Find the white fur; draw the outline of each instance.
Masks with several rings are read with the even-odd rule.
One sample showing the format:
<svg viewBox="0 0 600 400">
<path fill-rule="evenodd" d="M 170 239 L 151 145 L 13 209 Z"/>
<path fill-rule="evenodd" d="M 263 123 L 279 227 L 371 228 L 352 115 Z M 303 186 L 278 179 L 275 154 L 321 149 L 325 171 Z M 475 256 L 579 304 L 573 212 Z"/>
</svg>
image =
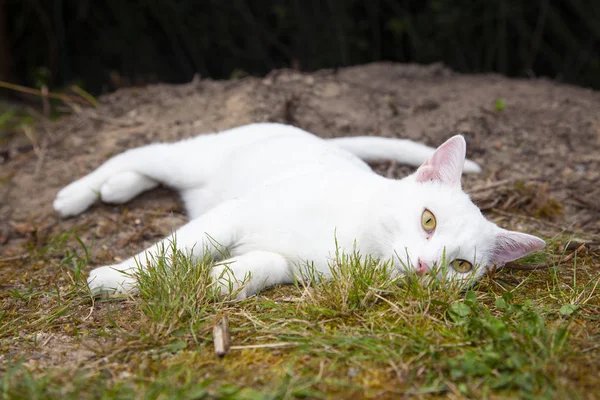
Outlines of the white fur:
<svg viewBox="0 0 600 400">
<path fill-rule="evenodd" d="M 434 153 L 435 149 L 409 140 L 378 137 L 344 137 L 329 140 L 334 144 L 345 149 L 365 161 L 389 160 L 393 160 L 403 164 L 414 166 L 418 166 L 431 157 Z M 477 173 L 481 172 L 480 166 L 469 160 L 465 160 L 463 170 L 466 173 Z"/>
<path fill-rule="evenodd" d="M 416 264 L 432 266 L 441 263 L 444 252 L 447 260 L 466 259 L 478 267 L 469 275 L 449 270 L 449 276 L 456 279 L 479 278 L 491 265 L 501 264 L 543 247 L 543 241 L 533 236 L 503 230 L 485 219 L 459 186 L 462 168 L 475 172 L 480 168 L 470 161 L 465 165 L 465 143 L 463 137 L 455 136 L 436 150 L 405 140 L 362 137 L 324 140 L 295 127 L 277 124 L 252 124 L 216 134 L 202 135 L 172 144 L 154 144 L 127 151 L 109 160 L 95 171 L 60 190 L 54 203 L 55 210 L 62 216 L 76 215 L 88 208 L 100 195 L 103 201 L 121 203 L 161 183 L 180 191 L 191 220 L 174 234 L 178 245 L 199 258 L 205 250 L 218 256 L 212 240 L 227 248 L 234 258 L 224 260 L 212 270 L 216 280 L 233 273 L 238 281 L 251 277 L 239 297 L 251 296 L 263 287 L 291 282 L 298 266 L 310 261 L 326 277 L 329 272 L 328 264 L 335 252 L 335 239 L 341 251 L 350 252 L 356 248 L 360 253 L 391 260 L 399 271 L 412 272 Z M 88 284 L 94 292 L 126 292 L 135 290 L 135 278 L 119 271 L 132 272 L 136 267 L 135 258 L 130 258 L 119 264 L 95 269 L 90 274 Z M 377 175 L 358 156 L 366 159 L 391 158 L 414 165 L 423 164 L 416 173 L 402 180 L 390 180 Z M 433 233 L 426 233 L 421 226 L 421 216 L 425 208 L 436 214 L 437 226 Z M 159 250 L 154 246 L 135 256 L 141 259 Z M 156 246 L 173 241 L 172 235 Z M 222 282 L 221 290 L 230 290 Z"/>
</svg>

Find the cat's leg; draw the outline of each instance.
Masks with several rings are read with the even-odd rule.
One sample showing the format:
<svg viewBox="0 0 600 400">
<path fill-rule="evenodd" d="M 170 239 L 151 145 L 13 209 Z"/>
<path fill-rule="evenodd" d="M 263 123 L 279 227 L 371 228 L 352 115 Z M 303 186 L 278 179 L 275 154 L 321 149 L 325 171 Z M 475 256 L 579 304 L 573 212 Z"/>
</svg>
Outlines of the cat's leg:
<svg viewBox="0 0 600 400">
<path fill-rule="evenodd" d="M 287 260 L 281 255 L 276 253 L 264 251 L 252 251 L 242 255 L 230 258 L 219 263 L 212 268 L 211 275 L 218 286 L 222 295 L 236 293 L 236 298 L 241 299 L 254 295 L 262 289 L 271 286 L 283 284 L 288 284 L 293 282 L 293 276 Z"/>
<path fill-rule="evenodd" d="M 217 257 L 222 253 L 223 249 L 232 246 L 236 236 L 236 219 L 234 215 L 237 202 L 229 201 L 217 207 L 200 217 L 191 221 L 163 240 L 138 254 L 118 264 L 100 267 L 91 271 L 87 280 L 89 288 L 94 295 L 135 292 L 137 283 L 135 275 L 141 269 L 148 268 L 148 262 L 153 260 L 160 255 L 169 261 L 173 247 L 172 243 L 176 243 L 177 249 L 197 259 L 209 255 Z"/>
<path fill-rule="evenodd" d="M 106 201 L 119 203 L 129 200 L 141 192 L 157 186 L 162 177 L 157 174 L 157 164 L 162 164 L 163 169 L 173 168 L 172 163 L 172 146 L 168 144 L 153 144 L 124 152 L 110 159 L 94 171 L 87 175 L 73 182 L 64 188 L 58 193 L 53 205 L 55 210 L 62 216 L 69 216 L 76 215 L 84 211 L 100 197 Z"/>
<path fill-rule="evenodd" d="M 139 173 L 131 171 L 127 171 L 125 172 L 117 173 L 110 177 L 100 188 L 100 197 L 103 202 L 117 204 L 126 203 L 141 193 L 159 186 L 159 182 L 151 179 Z"/>
<path fill-rule="evenodd" d="M 60 191 L 54 203 L 54 208 L 63 216 L 77 215 L 86 209 L 100 197 L 104 202 L 117 204 L 124 203 L 132 199 L 142 192 L 149 190 L 158 186 L 158 182 L 136 172 L 128 171 L 115 173 L 96 189 L 93 187 L 84 187 L 84 182 L 77 181 Z"/>
<path fill-rule="evenodd" d="M 179 190 L 195 187 L 205 182 L 211 171 L 204 164 L 216 164 L 215 160 L 200 157 L 195 151 L 201 147 L 210 146 L 210 141 L 205 144 L 200 137 L 192 140 L 173 143 L 163 143 L 153 144 L 129 150 L 110 159 L 93 172 L 63 188 L 58 194 L 54 202 L 54 209 L 62 216 L 71 216 L 79 214 L 89 207 L 99 198 L 106 202 L 117 203 L 122 203 L 130 200 L 142 192 L 155 187 L 161 183 Z"/>
</svg>

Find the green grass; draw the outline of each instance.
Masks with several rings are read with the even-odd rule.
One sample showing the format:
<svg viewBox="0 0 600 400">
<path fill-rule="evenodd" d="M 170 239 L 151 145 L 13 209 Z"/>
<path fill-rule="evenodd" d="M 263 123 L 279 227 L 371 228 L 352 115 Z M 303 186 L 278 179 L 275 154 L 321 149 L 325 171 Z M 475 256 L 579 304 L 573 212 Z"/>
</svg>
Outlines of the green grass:
<svg viewBox="0 0 600 400">
<path fill-rule="evenodd" d="M 45 245 L 30 249 L 33 253 L 28 263 L 42 262 L 37 273 L 19 280 L 21 286 L 0 294 L 0 398 L 122 399 L 195 398 L 269 399 L 290 398 L 395 398 L 405 395 L 436 397 L 588 398 L 600 388 L 595 372 L 600 366 L 600 289 L 600 268 L 597 255 L 588 252 L 566 264 L 539 271 L 498 271 L 466 291 L 455 285 L 442 285 L 424 278 L 392 275 L 388 265 L 358 253 L 337 254 L 330 267 L 335 280 L 324 280 L 308 266 L 295 285 L 274 288 L 242 301 L 222 297 L 210 279 L 208 258 L 196 264 L 176 249 L 168 260 L 162 255 L 151 261 L 152 269 L 139 275 L 140 294 L 118 298 L 94 299 L 85 285 L 84 267 L 88 264 L 89 250 L 72 235 L 46 239 Z M 222 316 L 228 316 L 233 348 L 223 359 L 214 355 L 212 327 Z M 553 261 L 563 257 L 560 237 L 546 251 L 528 261 Z"/>
</svg>

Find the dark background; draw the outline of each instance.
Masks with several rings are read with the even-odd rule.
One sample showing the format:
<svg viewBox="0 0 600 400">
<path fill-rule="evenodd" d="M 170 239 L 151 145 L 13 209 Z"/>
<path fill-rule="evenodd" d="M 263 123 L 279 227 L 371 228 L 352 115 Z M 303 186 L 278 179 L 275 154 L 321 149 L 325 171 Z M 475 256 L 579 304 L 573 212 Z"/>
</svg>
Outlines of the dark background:
<svg viewBox="0 0 600 400">
<path fill-rule="evenodd" d="M 573 0 L 567 1 L 534 0 L 530 1 L 500 0 L 426 0 L 418 1 L 370 0 L 62 0 L 0 0 L 0 79 L 30 86 L 46 85 L 56 89 L 73 82 L 94 93 L 102 93 L 118 87 L 159 81 L 168 82 L 188 82 L 196 72 L 204 77 L 233 78 L 245 75 L 263 75 L 274 68 L 289 67 L 305 71 L 385 60 L 424 63 L 440 61 L 458 71 L 471 73 L 493 71 L 512 76 L 545 76 L 588 87 L 600 88 L 600 1 Z"/>
</svg>

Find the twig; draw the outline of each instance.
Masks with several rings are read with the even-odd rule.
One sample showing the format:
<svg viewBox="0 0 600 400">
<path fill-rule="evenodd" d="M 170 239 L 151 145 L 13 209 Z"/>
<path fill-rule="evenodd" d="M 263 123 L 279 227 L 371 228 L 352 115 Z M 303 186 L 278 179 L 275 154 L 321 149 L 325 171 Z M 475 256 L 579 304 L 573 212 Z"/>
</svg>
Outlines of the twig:
<svg viewBox="0 0 600 400">
<path fill-rule="evenodd" d="M 523 265 L 512 263 L 506 263 L 503 267 L 516 270 L 532 270 L 547 269 L 551 266 L 547 264 L 531 265 Z M 586 243 L 582 244 L 575 250 L 570 254 L 563 258 L 559 263 L 560 264 L 565 263 L 570 261 L 580 252 L 586 247 Z"/>
<path fill-rule="evenodd" d="M 44 161 L 46 150 L 44 145 L 40 146 L 39 142 L 35 136 L 31 127 L 27 126 L 23 126 L 23 131 L 25 135 L 30 141 L 32 144 L 33 149 L 35 154 L 38 158 L 35 169 L 34 174 L 37 177 Z"/>
<path fill-rule="evenodd" d="M 569 200 L 573 200 L 578 203 L 587 207 L 593 210 L 600 211 L 600 206 L 596 205 L 598 204 L 593 204 L 592 202 L 577 195 L 573 195 Z"/>
<path fill-rule="evenodd" d="M 48 99 L 49 90 L 47 86 L 46 85 L 42 85 L 41 90 L 41 97 L 43 108 L 43 115 L 47 118 L 49 117 L 51 112 L 51 108 L 50 103 Z"/>
<path fill-rule="evenodd" d="M 227 316 L 223 316 L 215 325 L 213 329 L 214 344 L 215 352 L 219 357 L 224 357 L 230 349 L 230 335 L 228 327 L 228 320 Z"/>
<path fill-rule="evenodd" d="M 262 344 L 248 345 L 230 346 L 230 350 L 256 349 L 263 348 L 280 348 L 294 346 L 296 345 L 296 343 L 286 342 L 281 342 L 279 343 L 272 343 Z"/>
<path fill-rule="evenodd" d="M 581 354 L 589 352 L 597 349 L 600 348 L 600 345 L 596 345 L 591 347 L 580 351 L 579 353 L 581 353 Z"/>
<path fill-rule="evenodd" d="M 29 256 L 28 254 L 23 254 L 21 255 L 7 257 L 0 259 L 0 263 L 10 262 L 11 261 L 24 260 L 30 257 Z"/>
<path fill-rule="evenodd" d="M 476 186 L 472 188 L 465 190 L 471 194 L 499 187 L 504 186 L 508 184 L 514 184 L 520 181 L 525 183 L 530 182 L 543 181 L 543 178 L 539 177 L 533 177 L 535 178 L 521 179 L 506 179 L 494 182 L 483 185 Z"/>
<path fill-rule="evenodd" d="M 146 124 L 146 122 L 141 120 L 135 119 L 129 119 L 126 121 L 122 121 L 118 119 L 102 115 L 98 113 L 92 109 L 86 107 L 85 112 L 82 108 L 75 104 L 66 102 L 70 106 L 72 111 L 83 116 L 83 117 L 93 119 L 95 120 L 124 128 L 137 128 L 141 126 Z"/>
<path fill-rule="evenodd" d="M 396 161 L 391 161 L 391 162 L 385 174 L 386 177 L 389 178 L 393 178 L 394 172 L 398 165 Z"/>
<path fill-rule="evenodd" d="M 3 81 L 0 81 L 0 87 L 16 91 L 30 94 L 38 96 L 56 99 L 64 101 L 73 101 L 82 103 L 87 105 L 87 101 L 79 97 L 75 97 L 59 93 L 55 93 L 51 92 L 45 93 L 43 91 L 11 83 Z"/>
<path fill-rule="evenodd" d="M 533 222 L 535 223 L 542 224 L 556 228 L 564 231 L 568 231 L 569 229 L 547 220 L 531 217 L 526 215 L 522 215 L 501 210 L 497 208 L 491 208 L 490 211 L 496 214 L 503 216 L 520 219 Z"/>
</svg>

